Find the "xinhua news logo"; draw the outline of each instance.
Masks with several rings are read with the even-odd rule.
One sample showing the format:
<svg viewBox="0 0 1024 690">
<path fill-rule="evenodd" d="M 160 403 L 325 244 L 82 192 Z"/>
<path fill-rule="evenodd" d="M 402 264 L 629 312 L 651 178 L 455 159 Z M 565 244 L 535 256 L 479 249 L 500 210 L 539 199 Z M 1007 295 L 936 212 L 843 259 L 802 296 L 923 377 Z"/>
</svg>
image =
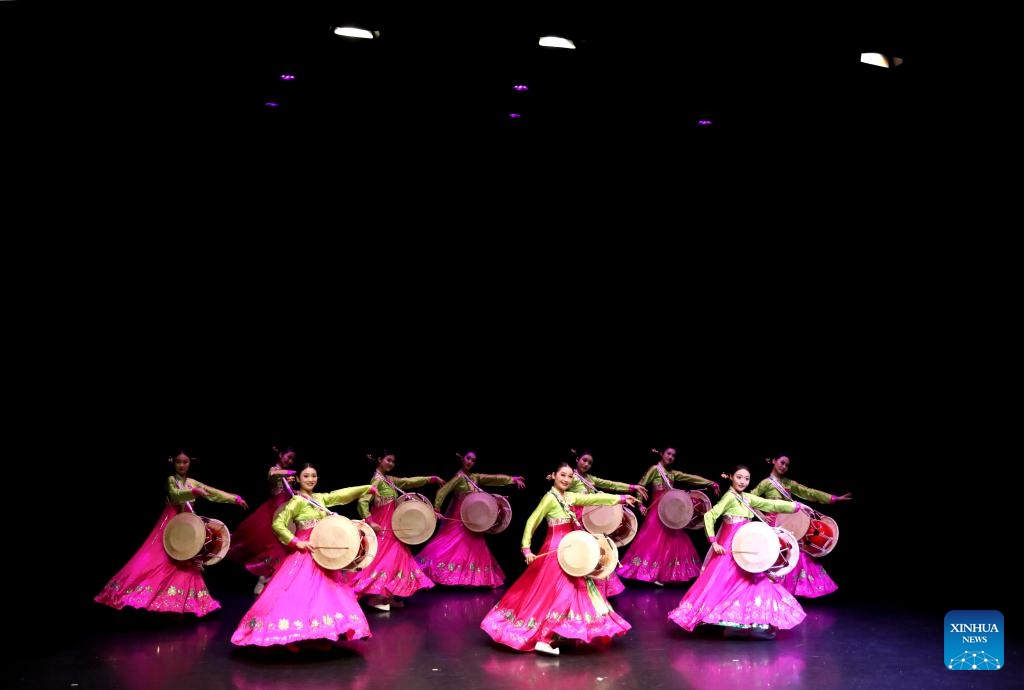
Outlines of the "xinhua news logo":
<svg viewBox="0 0 1024 690">
<path fill-rule="evenodd" d="M 953 610 L 946 614 L 944 622 L 944 662 L 947 670 L 970 671 L 1000 670 L 1004 663 L 1004 619 L 1001 612 L 993 610 Z"/>
</svg>

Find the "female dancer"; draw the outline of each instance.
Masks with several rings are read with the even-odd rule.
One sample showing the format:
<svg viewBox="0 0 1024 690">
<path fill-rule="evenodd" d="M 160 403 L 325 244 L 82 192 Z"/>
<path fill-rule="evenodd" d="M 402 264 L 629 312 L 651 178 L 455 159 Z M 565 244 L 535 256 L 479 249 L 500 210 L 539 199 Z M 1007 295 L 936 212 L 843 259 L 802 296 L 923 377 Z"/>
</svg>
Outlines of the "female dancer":
<svg viewBox="0 0 1024 690">
<path fill-rule="evenodd" d="M 231 544 L 227 557 L 234 562 L 242 564 L 249 572 L 259 577 L 253 593 L 259 595 L 270 577 L 289 553 L 272 529 L 272 524 L 276 511 L 295 494 L 291 486 L 295 480 L 295 471 L 290 469 L 295 460 L 295 451 L 290 448 L 280 451 L 275 445 L 274 450 L 277 454 L 277 461 L 268 471 L 271 497 L 239 524 L 231 536 Z"/>
<path fill-rule="evenodd" d="M 751 573 L 739 567 L 730 552 L 735 533 L 755 515 L 754 509 L 790 513 L 803 508 L 802 504 L 787 501 L 769 500 L 744 492 L 750 481 L 749 468 L 738 464 L 731 472 L 721 476 L 731 479 L 731 487 L 704 517 L 705 530 L 711 545 L 704 570 L 683 596 L 678 606 L 669 613 L 669 619 L 690 632 L 700 624 L 724 626 L 726 636 L 749 637 L 769 639 L 775 638 L 776 630 L 793 628 L 804 619 L 805 613 L 795 598 L 765 572 Z M 725 516 L 719 532 L 715 537 L 714 526 L 719 516 Z"/>
<path fill-rule="evenodd" d="M 173 465 L 175 473 L 167 479 L 167 502 L 164 510 L 147 539 L 122 569 L 114 576 L 94 599 L 99 603 L 119 609 L 126 606 L 160 612 L 193 613 L 200 617 L 220 608 L 220 604 L 211 597 L 202 575 L 202 564 L 198 559 L 174 560 L 166 552 L 163 543 L 164 530 L 169 520 L 182 512 L 194 512 L 193 503 L 198 496 L 219 503 L 235 503 L 247 510 L 248 506 L 241 496 L 225 492 L 187 477 L 192 459 L 183 451 L 168 459 Z"/>
<path fill-rule="evenodd" d="M 342 637 L 349 640 L 371 637 L 370 629 L 353 591 L 345 582 L 340 571 L 324 570 L 313 558 L 309 539 L 315 525 L 330 514 L 329 507 L 348 503 L 364 495 L 376 495 L 376 490 L 370 485 L 355 486 L 326 493 L 313 493 L 318 480 L 317 469 L 307 462 L 298 476 L 299 489 L 273 520 L 272 527 L 280 542 L 292 549 L 256 601 L 243 617 L 231 638 L 232 643 L 241 646 L 261 646 L 284 645 L 289 651 L 296 652 L 305 646 L 318 650 L 327 650 Z M 288 529 L 289 522 L 294 522 L 298 531 L 293 533 Z"/>
<path fill-rule="evenodd" d="M 648 493 L 645 487 L 639 484 L 629 484 L 602 479 L 589 473 L 593 463 L 592 453 L 586 451 L 577 457 L 575 449 L 570 449 L 576 459 L 576 468 L 573 475 L 573 482 L 570 488 L 570 492 L 582 494 L 592 494 L 600 491 L 621 493 L 634 492 L 641 501 L 648 500 Z M 608 578 L 597 581 L 597 585 L 603 594 L 607 597 L 616 595 L 624 591 L 625 587 L 616 573 L 612 572 Z M 583 506 L 574 506 L 577 518 L 582 521 L 583 517 Z M 641 503 L 639 509 L 642 514 L 646 514 L 646 509 Z"/>
<path fill-rule="evenodd" d="M 461 463 L 461 468 L 451 480 L 438 490 L 434 502 L 435 511 L 440 511 L 447 496 L 451 493 L 455 495 L 444 516 L 445 520 L 437 534 L 416 557 L 425 574 L 436 583 L 449 586 L 488 587 L 497 587 L 504 583 L 505 575 L 487 546 L 484 533 L 475 532 L 467 528 L 460 518 L 462 505 L 466 497 L 472 493 L 482 491 L 481 486 L 505 486 L 514 483 L 520 490 L 526 487 L 522 477 L 516 476 L 470 473 L 476 462 L 476 455 L 473 451 L 457 455 Z"/>
<path fill-rule="evenodd" d="M 618 571 L 620 577 L 650 582 L 659 585 L 670 582 L 684 582 L 695 578 L 700 574 L 701 561 L 686 530 L 666 527 L 658 518 L 658 506 L 668 490 L 673 489 L 673 481 L 680 481 L 695 486 L 711 488 L 717 497 L 720 492 L 718 484 L 702 477 L 668 469 L 676 458 L 676 449 L 669 447 L 662 451 L 651 449 L 661 459 L 649 469 L 640 481 L 640 485 L 653 487 L 654 497 L 648 510 L 648 515 L 624 557 Z"/>
<path fill-rule="evenodd" d="M 631 625 L 615 612 L 589 576 L 576 577 L 567 574 L 553 555 L 565 535 L 582 528 L 572 510 L 573 506 L 626 504 L 633 505 L 639 501 L 631 495 L 618 496 L 601 493 L 582 495 L 567 491 L 573 482 L 573 469 L 564 461 L 551 476 L 554 486 L 545 494 L 527 521 L 522 538 L 522 549 L 527 565 L 526 570 L 482 621 L 481 628 L 495 641 L 520 651 L 535 651 L 551 654 L 559 654 L 558 642 L 564 638 L 590 643 L 596 641 L 608 641 L 629 631 Z M 546 519 L 548 528 L 541 555 L 531 552 L 531 541 L 538 524 Z"/>
<path fill-rule="evenodd" d="M 809 488 L 785 477 L 791 462 L 787 456 L 765 459 L 772 467 L 769 477 L 761 481 L 751 493 L 762 498 L 792 500 L 794 496 L 806 501 L 822 504 L 851 500 L 852 494 L 835 495 Z M 781 579 L 781 585 L 797 597 L 815 598 L 829 594 L 837 590 L 838 586 L 828 575 L 817 559 L 809 556 L 801 550 L 797 566 Z M 776 513 L 766 513 L 765 517 L 771 526 L 776 523 Z"/>
<path fill-rule="evenodd" d="M 365 597 L 368 605 L 383 611 L 390 611 L 392 605 L 399 607 L 404 605 L 399 597 L 408 597 L 420 589 L 433 588 L 434 582 L 423 573 L 407 545 L 396 537 L 392 527 L 392 517 L 396 508 L 395 500 L 404 489 L 418 488 L 428 483 L 443 484 L 443 480 L 437 476 L 410 477 L 406 478 L 389 476 L 395 465 L 395 454 L 385 451 L 380 457 L 367 456 L 378 465 L 371 481 L 378 493 L 361 497 L 358 504 L 359 514 L 378 535 L 377 553 L 371 566 L 351 576 L 350 583 L 353 589 L 361 598 Z"/>
</svg>

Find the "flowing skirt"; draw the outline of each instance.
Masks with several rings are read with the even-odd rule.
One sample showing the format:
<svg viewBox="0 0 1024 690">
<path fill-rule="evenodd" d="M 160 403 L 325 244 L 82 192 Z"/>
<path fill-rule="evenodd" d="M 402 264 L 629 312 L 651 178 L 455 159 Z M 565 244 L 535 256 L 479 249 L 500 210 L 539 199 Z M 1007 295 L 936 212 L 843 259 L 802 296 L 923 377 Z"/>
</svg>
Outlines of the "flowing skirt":
<svg viewBox="0 0 1024 690">
<path fill-rule="evenodd" d="M 497 587 L 504 583 L 505 576 L 498 563 L 491 553 L 485 539 L 485 534 L 469 530 L 461 520 L 461 507 L 466 494 L 458 495 L 450 504 L 441 528 L 433 538 L 416 557 L 426 576 L 436 583 L 449 586 L 484 587 Z"/>
<path fill-rule="evenodd" d="M 378 543 L 376 556 L 369 567 L 356 573 L 349 573 L 348 582 L 359 596 L 391 596 L 408 597 L 420 589 L 433 588 L 434 582 L 425 575 L 406 544 L 397 539 L 391 528 L 396 502 L 392 501 L 372 508 L 369 520 L 381 526 L 384 531 L 377 533 Z"/>
<path fill-rule="evenodd" d="M 686 529 L 671 529 L 665 526 L 658 517 L 658 506 L 666 491 L 656 491 L 642 525 L 623 558 L 617 572 L 620 577 L 650 582 L 684 582 L 694 579 L 700 574 L 701 560 Z"/>
<path fill-rule="evenodd" d="M 837 591 L 838 585 L 832 580 L 818 560 L 800 550 L 798 565 L 779 582 L 788 591 L 798 597 L 817 598 Z"/>
<path fill-rule="evenodd" d="M 200 617 L 220 608 L 220 604 L 210 596 L 199 564 L 193 560 L 177 561 L 170 558 L 163 547 L 163 534 L 167 522 L 179 512 L 176 506 L 167 505 L 153 529 L 143 544 L 122 569 L 114 576 L 93 600 L 119 610 L 126 606 L 159 612 L 192 613 Z"/>
<path fill-rule="evenodd" d="M 699 623 L 738 627 L 747 627 L 755 625 L 768 625 L 783 629 L 793 628 L 803 620 L 806 614 L 795 598 L 779 584 L 774 582 L 764 573 L 749 573 L 738 566 L 729 551 L 735 532 L 748 521 L 742 520 L 735 522 L 724 522 L 719 532 L 718 541 L 727 551 L 721 556 L 709 551 L 706 568 L 683 596 L 678 606 L 668 614 L 669 619 L 688 631 L 692 631 Z"/>
<path fill-rule="evenodd" d="M 352 589 L 344 582 L 343 571 L 331 571 L 321 568 L 307 551 L 295 551 L 287 556 L 252 607 L 246 612 L 231 638 L 232 643 L 241 646 L 264 646 L 281 645 L 309 640 L 324 639 L 336 641 L 343 637 L 348 640 L 371 637 L 369 626 Z M 296 533 L 298 539 L 308 539 L 311 528 Z"/>
<path fill-rule="evenodd" d="M 563 571 L 554 552 L 535 560 L 484 618 L 480 627 L 495 641 L 520 651 L 532 651 L 538 642 L 552 643 L 556 636 L 585 642 L 604 641 L 626 634 L 631 628 L 630 624 L 616 613 L 590 577 L 572 577 Z M 563 537 L 574 529 L 571 523 L 550 526 L 540 554 L 556 550 Z"/>
<path fill-rule="evenodd" d="M 254 576 L 270 577 L 288 554 L 288 549 L 280 541 L 272 528 L 273 517 L 278 508 L 291 498 L 287 493 L 282 492 L 266 501 L 241 522 L 231 534 L 231 544 L 227 557 L 231 561 L 242 565 Z"/>
</svg>

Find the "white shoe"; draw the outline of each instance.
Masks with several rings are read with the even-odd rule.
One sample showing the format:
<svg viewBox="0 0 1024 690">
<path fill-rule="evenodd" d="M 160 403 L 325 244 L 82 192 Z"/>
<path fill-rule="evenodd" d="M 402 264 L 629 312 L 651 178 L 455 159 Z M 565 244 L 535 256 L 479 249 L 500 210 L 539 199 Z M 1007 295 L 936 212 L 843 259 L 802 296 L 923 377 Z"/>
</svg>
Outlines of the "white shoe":
<svg viewBox="0 0 1024 690">
<path fill-rule="evenodd" d="M 542 641 L 535 644 L 535 651 L 547 654 L 559 656 L 560 650 L 551 646 L 547 643 Z"/>
<path fill-rule="evenodd" d="M 381 611 L 388 612 L 391 610 L 390 604 L 384 603 L 382 604 L 370 604 L 370 606 Z"/>
<path fill-rule="evenodd" d="M 256 585 L 254 589 L 254 594 L 258 596 L 264 589 L 266 584 L 270 579 L 264 576 L 260 576 Z"/>
<path fill-rule="evenodd" d="M 653 584 L 657 586 L 663 587 L 665 585 L 661 582 L 656 580 L 652 582 L 654 583 Z"/>
</svg>

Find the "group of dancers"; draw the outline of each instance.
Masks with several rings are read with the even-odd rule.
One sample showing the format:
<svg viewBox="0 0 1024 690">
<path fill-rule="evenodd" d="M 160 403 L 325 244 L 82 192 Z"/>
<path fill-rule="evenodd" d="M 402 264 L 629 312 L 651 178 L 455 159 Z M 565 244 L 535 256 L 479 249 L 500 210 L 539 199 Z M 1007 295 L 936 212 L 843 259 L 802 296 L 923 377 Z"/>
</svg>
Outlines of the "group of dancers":
<svg viewBox="0 0 1024 690">
<path fill-rule="evenodd" d="M 630 630 L 630 624 L 614 611 L 609 599 L 625 589 L 622 578 L 661 584 L 694 580 L 667 618 L 690 632 L 702 626 L 720 626 L 725 636 L 771 639 L 779 629 L 793 629 L 806 615 L 796 597 L 817 598 L 838 589 L 817 560 L 800 551 L 798 564 L 783 577 L 743 569 L 730 554 L 733 539 L 742 526 L 759 517 L 772 524 L 778 514 L 810 509 L 794 499 L 825 504 L 852 499 L 852 494 L 834 495 L 805 487 L 786 477 L 790 462 L 786 455 L 768 459 L 772 472 L 750 492 L 751 469 L 741 464 L 721 475 L 731 483 L 725 492 L 712 480 L 674 470 L 675 448 L 665 448 L 636 485 L 608 480 L 592 475 L 593 454 L 574 452 L 576 466 L 562 461 L 547 478 L 552 484 L 525 523 L 521 545 L 526 568 L 479 624 L 494 641 L 522 651 L 559 655 L 562 644 L 606 643 Z M 388 452 L 369 457 L 376 466 L 369 484 L 317 493 L 318 473 L 312 463 L 294 471 L 295 451 L 277 450 L 277 460 L 268 473 L 272 496 L 237 526 L 225 555 L 257 577 L 256 599 L 230 637 L 239 646 L 328 649 L 339 641 L 372 637 L 363 606 L 387 612 L 421 589 L 444 586 L 498 588 L 506 577 L 486 543 L 486 531 L 470 530 L 459 517 L 463 501 L 484 487 L 526 486 L 522 476 L 475 473 L 476 453 L 459 454 L 460 470 L 446 483 L 439 476 L 394 477 L 395 454 Z M 172 517 L 191 511 L 197 498 L 249 507 L 241 497 L 204 484 L 188 476 L 191 460 L 184 451 L 171 458 L 174 471 L 167 484 L 167 506 L 142 546 L 94 599 L 117 610 L 127 606 L 155 611 L 205 615 L 221 607 L 206 588 L 201 559 L 172 559 L 164 546 L 164 530 Z M 581 530 L 585 506 L 634 506 L 647 517 L 617 567 L 602 576 L 570 574 L 556 556 L 563 538 Z M 331 507 L 356 502 L 360 517 L 376 536 L 376 553 L 366 568 L 351 570 L 320 567 L 310 537 L 317 524 L 332 514 Z M 711 546 L 701 560 L 688 534 L 657 519 L 659 504 L 678 483 L 713 491 L 719 500 L 703 514 L 703 527 Z M 396 534 L 391 521 L 402 493 L 429 484 L 439 485 L 432 507 L 442 527 L 417 555 Z M 542 521 L 547 531 L 539 552 L 533 552 L 533 538 Z"/>
</svg>

